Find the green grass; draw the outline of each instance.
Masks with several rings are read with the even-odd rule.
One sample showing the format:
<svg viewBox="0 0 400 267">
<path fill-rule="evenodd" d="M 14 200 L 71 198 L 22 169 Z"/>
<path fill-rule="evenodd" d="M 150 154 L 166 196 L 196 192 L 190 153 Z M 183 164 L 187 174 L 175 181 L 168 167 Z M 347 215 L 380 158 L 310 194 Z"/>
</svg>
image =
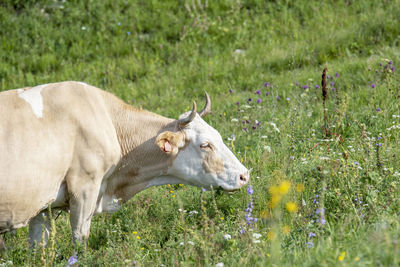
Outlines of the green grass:
<svg viewBox="0 0 400 267">
<path fill-rule="evenodd" d="M 204 90 L 211 94 L 214 113 L 205 119 L 220 132 L 226 142 L 247 167 L 251 169 L 254 204 L 253 216 L 259 220 L 249 228 L 245 219 L 245 210 L 251 199 L 245 188 L 234 194 L 205 192 L 193 187 L 176 185 L 152 188 L 138 194 L 118 212 L 112 215 L 100 214 L 93 219 L 90 238 L 86 249 L 81 248 L 78 257 L 79 265 L 95 265 L 188 266 L 192 265 L 213 266 L 222 261 L 226 266 L 336 266 L 396 266 L 400 264 L 399 238 L 400 228 L 400 157 L 400 74 L 400 1 L 173 1 L 110 1 L 29 1 L 7 0 L 0 3 L 0 91 L 62 80 L 80 80 L 112 92 L 129 103 L 174 118 L 189 109 L 192 101 L 204 102 Z M 28 250 L 26 227 L 4 237 L 8 250 L 0 254 L 0 264 L 10 261 L 16 265 L 65 265 L 73 252 L 68 214 L 64 213 L 56 220 L 55 244 L 45 249 Z M 326 104 L 330 137 L 325 141 L 321 88 L 317 90 L 323 67 L 328 67 L 328 99 Z M 288 180 L 292 185 L 275 208 L 270 208 L 271 188 Z M 296 202 L 299 210 L 290 214 L 284 207 L 288 201 Z M 324 207 L 326 224 L 317 223 L 323 218 L 315 212 Z M 304 192 L 296 192 L 295 185 L 304 184 Z M 394 72 L 384 67 L 393 60 Z M 259 243 L 254 242 L 253 233 L 260 233 Z M 262 124 L 253 131 L 256 119 Z M 224 234 L 230 234 L 233 238 L 225 241 Z M 227 139 L 233 134 L 237 138 L 232 142 Z M 273 88 L 264 86 L 265 81 L 271 83 Z M 282 233 L 282 226 L 291 232 Z M 194 210 L 200 213 L 188 215 Z M 270 123 L 274 122 L 279 132 Z"/>
</svg>

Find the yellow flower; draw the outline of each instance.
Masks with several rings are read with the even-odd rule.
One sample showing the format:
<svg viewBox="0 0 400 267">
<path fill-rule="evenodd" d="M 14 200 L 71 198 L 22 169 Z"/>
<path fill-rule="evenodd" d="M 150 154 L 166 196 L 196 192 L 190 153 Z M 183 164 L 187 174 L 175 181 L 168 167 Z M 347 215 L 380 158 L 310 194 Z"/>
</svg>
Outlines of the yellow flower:
<svg viewBox="0 0 400 267">
<path fill-rule="evenodd" d="M 276 236 L 276 235 L 273 231 L 269 231 L 267 234 L 267 239 L 271 241 L 275 240 Z"/>
<path fill-rule="evenodd" d="M 361 259 L 359 257 L 355 257 L 354 260 L 355 261 L 357 262 Z"/>
<path fill-rule="evenodd" d="M 182 185 L 184 184 L 179 184 L 180 187 L 184 186 Z"/>
<path fill-rule="evenodd" d="M 294 213 L 298 211 L 298 207 L 296 203 L 292 202 L 287 202 L 286 204 L 286 208 L 290 213 Z"/>
<path fill-rule="evenodd" d="M 346 253 L 347 252 L 341 252 L 341 253 L 338 257 L 338 261 L 343 261 L 345 257 Z"/>
<path fill-rule="evenodd" d="M 144 247 L 141 247 L 142 250 L 144 250 Z"/>
<path fill-rule="evenodd" d="M 133 231 L 132 234 L 136 235 L 138 233 L 135 231 Z"/>
<path fill-rule="evenodd" d="M 269 205 L 271 208 L 275 208 L 277 206 L 281 199 L 281 196 L 279 195 L 273 195 L 271 198 Z"/>
<path fill-rule="evenodd" d="M 288 235 L 289 234 L 291 230 L 289 226 L 286 225 L 282 227 L 282 232 L 284 235 Z"/>
<path fill-rule="evenodd" d="M 172 198 L 175 198 L 175 195 L 172 195 Z"/>
<path fill-rule="evenodd" d="M 171 190 L 168 192 L 172 193 L 175 191 Z"/>
<path fill-rule="evenodd" d="M 136 237 L 139 241 L 141 239 L 140 236 L 136 236 Z"/>
<path fill-rule="evenodd" d="M 269 188 L 269 192 L 273 195 L 278 195 L 279 193 L 279 188 L 276 186 L 272 186 Z"/>
<path fill-rule="evenodd" d="M 299 183 L 300 184 L 297 184 L 295 189 L 297 193 L 298 192 L 300 193 L 303 192 L 305 188 L 303 184 Z"/>
<path fill-rule="evenodd" d="M 279 188 L 279 192 L 282 196 L 283 195 L 287 194 L 290 188 L 291 184 L 289 181 L 284 181 L 280 184 Z"/>
<path fill-rule="evenodd" d="M 265 255 L 268 257 L 270 257 L 270 254 L 268 253 Z"/>
<path fill-rule="evenodd" d="M 224 217 L 220 217 L 221 220 L 224 220 Z"/>
</svg>

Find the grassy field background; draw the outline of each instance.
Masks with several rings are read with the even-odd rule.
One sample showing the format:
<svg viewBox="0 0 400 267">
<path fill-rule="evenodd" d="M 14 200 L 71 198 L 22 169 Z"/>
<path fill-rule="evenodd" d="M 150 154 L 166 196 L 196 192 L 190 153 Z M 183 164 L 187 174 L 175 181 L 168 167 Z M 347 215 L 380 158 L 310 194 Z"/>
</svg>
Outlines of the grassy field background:
<svg viewBox="0 0 400 267">
<path fill-rule="evenodd" d="M 350 1 L 259 1 L 255 0 L 237 1 L 86 0 L 38 1 L 5 0 L 0 2 L 0 91 L 46 83 L 70 80 L 83 81 L 113 93 L 133 105 L 173 118 L 188 110 L 194 99 L 201 106 L 204 102 L 204 90 L 211 94 L 214 113 L 205 119 L 220 132 L 226 142 L 245 165 L 252 169 L 250 186 L 232 194 L 202 190 L 188 186 L 174 185 L 152 188 L 138 194 L 118 212 L 112 215 L 100 214 L 93 219 L 88 248 L 80 248 L 75 265 L 160 266 L 367 266 L 400 266 L 399 240 L 400 236 L 400 107 L 400 1 Z M 39 265 L 66 266 L 74 250 L 67 213 L 62 213 L 55 222 L 55 233 L 47 249 L 28 250 L 27 228 L 19 229 L 15 235 L 5 234 L 7 249 L 0 254 L 0 266 Z M 328 67 L 326 113 L 327 137 L 324 128 L 325 123 L 321 87 L 321 75 L 323 67 Z"/>
</svg>

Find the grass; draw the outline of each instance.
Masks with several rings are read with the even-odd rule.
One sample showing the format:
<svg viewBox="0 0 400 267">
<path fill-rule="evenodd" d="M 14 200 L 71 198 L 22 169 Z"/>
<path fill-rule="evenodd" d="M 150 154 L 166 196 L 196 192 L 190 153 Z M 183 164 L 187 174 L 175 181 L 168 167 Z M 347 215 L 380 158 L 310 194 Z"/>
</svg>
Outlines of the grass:
<svg viewBox="0 0 400 267">
<path fill-rule="evenodd" d="M 129 103 L 174 118 L 190 108 L 191 100 L 203 101 L 204 90 L 211 94 L 214 113 L 206 118 L 220 133 L 241 161 L 252 170 L 251 184 L 255 192 L 251 196 L 245 188 L 234 194 L 207 192 L 192 187 L 175 185 L 152 188 L 138 194 L 118 212 L 112 215 L 100 214 L 93 219 L 88 248 L 79 248 L 78 265 L 213 266 L 221 262 L 228 266 L 331 266 L 340 264 L 350 266 L 396 266 L 400 264 L 399 240 L 400 124 L 399 108 L 400 86 L 399 64 L 400 58 L 400 4 L 399 0 L 387 1 L 148 1 L 29 1 L 7 0 L 0 3 L 0 91 L 62 80 L 76 80 L 83 81 L 112 92 Z M 0 254 L 0 265 L 65 265 L 73 252 L 68 214 L 62 213 L 55 222 L 56 233 L 53 244 L 45 249 L 28 250 L 26 227 L 4 236 L 8 250 Z M 326 104 L 330 136 L 325 138 L 321 88 L 317 89 L 324 66 L 328 68 L 328 98 Z M 251 217 L 257 218 L 257 222 L 247 225 L 245 208 L 254 201 Z"/>
</svg>

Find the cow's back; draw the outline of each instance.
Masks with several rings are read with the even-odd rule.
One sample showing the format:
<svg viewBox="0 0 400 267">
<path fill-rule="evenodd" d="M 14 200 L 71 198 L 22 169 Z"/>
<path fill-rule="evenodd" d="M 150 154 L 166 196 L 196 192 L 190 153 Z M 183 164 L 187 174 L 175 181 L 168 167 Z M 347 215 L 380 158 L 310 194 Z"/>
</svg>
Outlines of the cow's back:
<svg viewBox="0 0 400 267">
<path fill-rule="evenodd" d="M 26 224 L 30 219 L 56 199 L 61 184 L 66 183 L 65 178 L 74 163 L 84 159 L 85 151 L 89 152 L 91 147 L 95 147 L 98 153 L 108 153 L 101 143 L 108 145 L 115 146 L 115 132 L 103 101 L 102 92 L 98 89 L 82 83 L 72 82 L 64 82 L 28 88 L 7 91 L 0 94 L 0 232 L 12 228 L 17 228 Z"/>
</svg>

